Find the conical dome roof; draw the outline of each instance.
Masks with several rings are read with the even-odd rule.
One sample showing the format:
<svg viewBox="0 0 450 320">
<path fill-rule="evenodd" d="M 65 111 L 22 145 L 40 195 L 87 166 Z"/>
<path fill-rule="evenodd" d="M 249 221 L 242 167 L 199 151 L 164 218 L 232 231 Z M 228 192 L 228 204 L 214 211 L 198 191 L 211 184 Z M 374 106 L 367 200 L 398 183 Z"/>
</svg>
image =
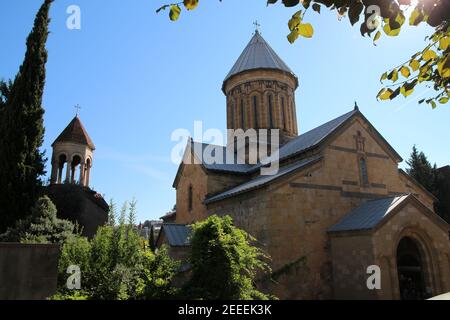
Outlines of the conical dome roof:
<svg viewBox="0 0 450 320">
<path fill-rule="evenodd" d="M 69 124 L 57 138 L 52 145 L 52 146 L 57 143 L 71 142 L 74 143 L 85 145 L 94 150 L 95 147 L 92 141 L 83 125 L 80 120 L 78 116 L 75 116 Z"/>
<path fill-rule="evenodd" d="M 224 83 L 233 76 L 245 71 L 257 69 L 267 69 L 283 71 L 292 75 L 297 79 L 296 75 L 294 73 L 269 45 L 257 30 L 254 35 L 224 80 Z"/>
</svg>

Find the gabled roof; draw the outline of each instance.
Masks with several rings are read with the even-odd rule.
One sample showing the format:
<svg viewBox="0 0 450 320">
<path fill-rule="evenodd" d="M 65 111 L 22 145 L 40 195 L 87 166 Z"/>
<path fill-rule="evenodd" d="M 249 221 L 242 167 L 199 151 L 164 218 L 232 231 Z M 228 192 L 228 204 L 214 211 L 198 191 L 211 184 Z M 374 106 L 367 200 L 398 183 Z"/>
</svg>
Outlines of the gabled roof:
<svg viewBox="0 0 450 320">
<path fill-rule="evenodd" d="M 269 45 L 257 30 L 254 35 L 224 80 L 224 83 L 233 76 L 245 71 L 257 69 L 264 69 L 279 70 L 292 75 L 297 79 L 294 73 Z"/>
<path fill-rule="evenodd" d="M 421 202 L 412 194 L 399 195 L 401 196 L 390 197 L 373 200 L 368 201 L 353 210 L 345 216 L 337 223 L 327 230 L 330 232 L 369 231 L 381 226 L 387 220 L 389 216 L 394 214 L 400 210 L 409 203 L 414 203 L 422 209 L 424 213 L 446 231 L 450 231 L 450 226 L 439 216 Z"/>
<path fill-rule="evenodd" d="M 164 232 L 169 245 L 173 247 L 184 247 L 190 245 L 190 240 L 189 238 L 192 230 L 189 226 L 180 224 L 163 223 L 157 239 L 156 243 L 158 243 L 159 239 Z"/>
<path fill-rule="evenodd" d="M 281 146 L 279 150 L 279 160 L 283 161 L 296 156 L 300 156 L 306 152 L 321 146 L 325 141 L 341 128 L 345 126 L 354 116 L 359 116 L 367 122 L 372 130 L 386 146 L 390 153 L 401 162 L 402 158 L 400 156 L 384 138 L 372 125 L 356 107 L 355 109 L 338 117 L 294 138 L 287 143 Z M 254 173 L 262 167 L 261 163 L 253 165 L 232 163 L 233 164 L 226 164 L 226 147 L 206 144 L 191 141 L 188 146 L 194 151 L 194 155 L 199 159 L 201 164 L 204 169 L 232 174 L 250 174 Z M 209 146 L 215 148 L 222 149 L 223 159 L 222 164 L 210 164 L 206 162 L 203 156 L 205 149 Z M 182 162 L 177 173 L 173 186 L 175 187 L 183 164 Z"/>
<path fill-rule="evenodd" d="M 373 229 L 375 227 L 395 208 L 409 197 L 413 195 L 407 194 L 407 195 L 371 200 L 366 202 L 349 213 L 342 219 L 328 230 L 330 232 L 346 231 L 367 230 Z"/>
<path fill-rule="evenodd" d="M 77 115 L 73 119 L 53 143 L 52 146 L 58 143 L 70 142 L 85 145 L 94 150 L 96 149 L 92 141 L 83 125 Z"/>
<path fill-rule="evenodd" d="M 318 145 L 348 120 L 359 112 L 358 110 L 353 110 L 332 120 L 321 125 L 305 133 L 298 136 L 287 143 L 280 148 L 280 160 L 285 159 L 296 154 L 301 153 Z"/>
<path fill-rule="evenodd" d="M 286 166 L 280 168 L 277 174 L 271 175 L 261 175 L 249 181 L 235 187 L 229 190 L 216 195 L 210 197 L 205 200 L 206 204 L 225 199 L 231 197 L 260 188 L 282 177 L 313 164 L 320 160 L 321 158 L 320 156 L 316 156 L 310 158 L 304 159 L 292 165 Z"/>
</svg>

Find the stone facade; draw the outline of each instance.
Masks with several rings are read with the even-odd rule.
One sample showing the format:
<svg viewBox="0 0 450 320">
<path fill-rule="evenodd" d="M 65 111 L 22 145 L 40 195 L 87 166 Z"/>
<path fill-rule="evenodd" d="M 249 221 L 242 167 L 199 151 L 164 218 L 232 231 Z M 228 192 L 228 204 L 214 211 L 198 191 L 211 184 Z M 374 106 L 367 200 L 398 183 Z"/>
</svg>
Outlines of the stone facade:
<svg viewBox="0 0 450 320">
<path fill-rule="evenodd" d="M 357 266 L 375 262 L 384 263 L 380 258 L 375 259 L 376 248 L 372 248 L 372 242 L 378 239 L 371 236 L 359 237 L 357 242 L 353 237 L 335 240 L 335 246 L 346 247 L 348 252 L 340 250 L 335 255 L 346 261 L 351 260 L 356 266 L 349 265 L 344 268 L 344 273 L 353 276 L 357 273 L 359 283 L 353 287 L 352 295 L 343 294 L 333 282 L 333 275 L 340 272 L 338 265 L 333 269 L 333 263 L 337 261 L 332 253 L 330 239 L 327 230 L 349 212 L 367 200 L 385 197 L 395 194 L 413 193 L 429 211 L 433 208 L 433 197 L 398 168 L 399 159 L 362 116 L 356 116 L 329 141 L 315 153 L 322 156 L 322 160 L 312 166 L 294 173 L 262 188 L 244 194 L 205 205 L 204 200 L 209 193 L 210 181 L 218 181 L 217 174 L 210 174 L 203 169 L 201 164 L 185 166 L 181 174 L 177 188 L 177 223 L 191 223 L 212 214 L 231 215 L 236 225 L 256 237 L 262 248 L 272 256 L 272 267 L 275 272 L 305 256 L 306 264 L 300 268 L 294 268 L 278 279 L 276 284 L 270 284 L 270 291 L 281 298 L 294 299 L 299 298 L 316 299 L 348 297 L 359 298 L 398 298 L 398 294 L 390 289 L 390 293 L 366 293 L 362 295 L 360 290 L 365 284 L 365 269 L 359 269 L 355 272 Z M 440 262 L 445 260 L 445 254 L 434 260 L 437 268 L 441 268 L 446 276 L 436 275 L 445 285 L 433 287 L 432 293 L 437 294 L 450 289 L 447 278 L 450 273 Z M 197 187 L 193 208 L 202 215 L 186 215 L 184 208 L 189 183 Z M 428 237 L 437 241 L 448 250 L 449 246 L 448 234 L 441 230 L 439 235 L 431 233 Z M 359 163 L 361 158 L 365 158 L 367 165 L 368 181 L 364 184 Z M 395 243 L 390 243 L 390 258 L 392 267 L 392 252 L 396 250 Z M 364 139 L 364 145 L 358 151 L 358 139 Z M 223 191 L 230 188 L 229 183 L 223 185 Z M 390 286 L 395 287 L 395 280 L 388 282 Z M 235 185 L 240 184 L 240 179 L 235 179 Z M 223 175 L 225 180 L 229 180 L 231 176 Z M 406 218 L 411 224 L 411 229 L 414 225 L 413 221 Z"/>
<path fill-rule="evenodd" d="M 227 98 L 227 128 L 255 127 L 283 129 L 280 106 L 280 96 L 285 95 L 291 109 L 288 128 L 283 134 L 289 138 L 282 142 L 282 148 L 291 149 L 296 145 L 290 142 L 311 141 L 299 152 L 293 152 L 280 160 L 280 170 L 294 166 L 306 159 L 318 159 L 305 166 L 300 166 L 265 183 L 257 183 L 263 179 L 259 170 L 251 170 L 244 174 L 237 174 L 233 171 L 209 169 L 200 161 L 190 164 L 181 164 L 174 185 L 177 192 L 176 223 L 189 224 L 204 219 L 210 215 L 229 215 L 233 218 L 235 225 L 245 230 L 258 240 L 258 245 L 272 257 L 272 269 L 277 276 L 275 281 L 260 284 L 271 293 L 283 299 L 322 299 L 337 298 L 396 299 L 400 298 L 398 286 L 396 252 L 402 237 L 420 235 L 418 242 L 426 264 L 422 269 L 429 281 L 426 287 L 428 295 L 435 295 L 450 290 L 450 279 L 449 258 L 450 242 L 448 236 L 449 226 L 441 221 L 433 211 L 434 197 L 397 166 L 403 160 L 357 108 L 352 112 L 335 119 L 315 132 L 296 137 L 297 131 L 294 92 L 298 85 L 296 77 L 281 70 L 258 69 L 253 66 L 224 81 L 223 90 Z M 418 203 L 411 204 L 395 215 L 385 217 L 381 226 L 370 232 L 354 232 L 346 234 L 332 234 L 327 231 L 344 218 L 350 212 L 372 199 L 384 199 L 401 194 L 412 194 Z M 263 102 L 269 91 L 276 99 L 273 126 L 268 126 L 267 102 L 258 111 L 264 120 L 255 122 L 254 114 L 246 110 L 242 121 L 238 107 L 240 99 L 248 106 L 254 94 Z M 382 268 L 382 291 L 367 291 L 366 267 L 377 263 Z M 191 157 L 194 153 L 188 145 L 185 155 Z M 247 182 L 251 184 L 242 187 Z"/>
</svg>

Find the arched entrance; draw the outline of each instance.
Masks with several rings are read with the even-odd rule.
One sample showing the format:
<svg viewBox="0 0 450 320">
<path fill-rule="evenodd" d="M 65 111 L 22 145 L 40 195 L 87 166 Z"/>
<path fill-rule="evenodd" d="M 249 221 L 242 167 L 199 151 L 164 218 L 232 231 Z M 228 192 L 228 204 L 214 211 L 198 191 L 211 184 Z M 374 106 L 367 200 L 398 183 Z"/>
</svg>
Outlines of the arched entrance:
<svg viewBox="0 0 450 320">
<path fill-rule="evenodd" d="M 424 258 L 421 254 L 418 245 L 415 240 L 409 237 L 404 237 L 399 243 L 397 250 L 397 267 L 400 292 L 400 296 L 402 300 L 421 300 L 427 298 L 424 275 Z"/>
</svg>

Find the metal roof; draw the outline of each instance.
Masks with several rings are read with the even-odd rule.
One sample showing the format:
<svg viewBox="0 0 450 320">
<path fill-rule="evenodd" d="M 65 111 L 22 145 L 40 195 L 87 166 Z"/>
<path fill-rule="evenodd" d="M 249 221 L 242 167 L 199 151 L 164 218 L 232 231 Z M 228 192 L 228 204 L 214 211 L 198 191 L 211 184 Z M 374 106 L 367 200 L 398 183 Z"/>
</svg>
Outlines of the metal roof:
<svg viewBox="0 0 450 320">
<path fill-rule="evenodd" d="M 344 123 L 354 115 L 360 111 L 356 109 L 315 128 L 293 139 L 281 147 L 279 151 L 280 160 L 285 159 L 295 154 L 297 154 L 316 146 L 326 138 L 337 129 Z"/>
<path fill-rule="evenodd" d="M 189 237 L 191 233 L 191 228 L 185 225 L 177 224 L 173 224 L 163 223 L 161 227 L 160 235 L 164 233 L 169 244 L 171 246 L 177 247 L 188 246 L 190 245 L 190 241 Z"/>
<path fill-rule="evenodd" d="M 412 195 L 408 194 L 406 195 L 398 196 L 372 200 L 368 201 L 350 212 L 342 220 L 327 230 L 330 232 L 348 231 L 365 230 L 369 230 L 375 227 L 394 209 Z"/>
<path fill-rule="evenodd" d="M 356 109 L 339 117 L 296 137 L 284 145 L 280 147 L 279 152 L 280 161 L 286 159 L 294 155 L 298 155 L 307 150 L 317 146 L 319 144 L 345 122 L 358 112 Z M 230 164 L 226 163 L 226 147 L 222 146 L 206 144 L 207 143 L 192 142 L 191 147 L 198 159 L 202 159 L 202 164 L 206 169 L 211 170 L 229 172 L 229 173 L 244 174 L 251 173 L 261 168 L 262 164 L 260 163 L 254 165 L 244 164 L 237 164 L 236 158 L 234 162 Z M 216 150 L 222 149 L 223 160 L 221 164 L 212 164 L 204 162 L 204 151 L 208 146 L 212 146 Z"/>
<path fill-rule="evenodd" d="M 206 169 L 210 170 L 221 171 L 225 171 L 239 174 L 240 173 L 247 173 L 256 165 L 244 164 L 237 164 L 237 156 L 235 153 L 234 156 L 233 163 L 227 163 L 226 158 L 227 149 L 226 146 L 222 146 L 196 142 L 192 141 L 191 143 L 191 147 L 195 154 L 197 158 L 202 160 L 202 164 Z M 215 157 L 217 151 L 221 152 L 220 163 L 208 163 L 205 159 L 204 155 L 210 154 Z M 206 147 L 212 148 L 205 153 Z"/>
<path fill-rule="evenodd" d="M 231 197 L 256 189 L 265 185 L 275 180 L 288 174 L 312 164 L 319 160 L 322 157 L 318 156 L 308 158 L 300 161 L 292 165 L 283 167 L 279 169 L 278 173 L 274 175 L 261 175 L 249 181 L 235 187 L 229 190 L 214 196 L 210 197 L 205 200 L 205 203 L 209 203 Z"/>
<path fill-rule="evenodd" d="M 80 120 L 78 116 L 75 116 L 69 124 L 57 138 L 52 145 L 52 146 L 57 143 L 71 142 L 89 146 L 92 150 L 96 149 L 92 141 L 83 125 Z"/>
<path fill-rule="evenodd" d="M 284 71 L 296 77 L 294 73 L 269 45 L 257 30 L 254 35 L 226 77 L 224 83 L 233 76 L 242 72 L 255 69 L 271 69 Z"/>
</svg>

